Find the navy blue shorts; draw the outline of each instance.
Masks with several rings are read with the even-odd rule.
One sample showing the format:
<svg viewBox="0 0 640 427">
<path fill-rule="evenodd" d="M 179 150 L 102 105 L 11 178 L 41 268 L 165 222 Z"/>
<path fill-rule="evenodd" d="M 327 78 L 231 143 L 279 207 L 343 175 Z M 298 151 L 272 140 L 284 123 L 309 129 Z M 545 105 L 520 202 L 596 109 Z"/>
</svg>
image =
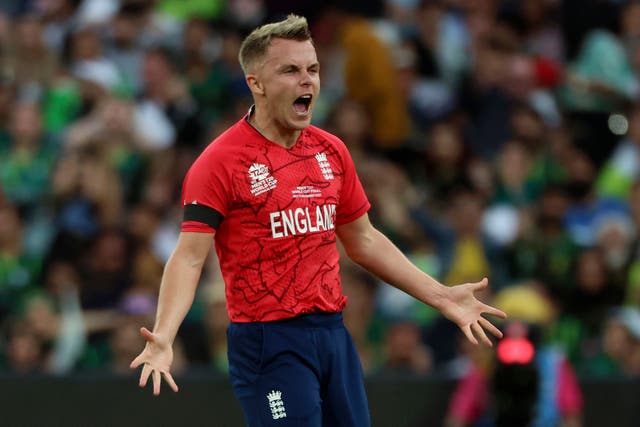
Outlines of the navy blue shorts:
<svg viewBox="0 0 640 427">
<path fill-rule="evenodd" d="M 371 425 L 360 360 L 352 340 L 343 323 L 341 313 L 305 315 L 283 321 L 247 323 L 231 323 L 227 332 L 231 384 L 244 412 L 248 427 L 276 426 L 333 427 L 365 427 Z"/>
</svg>

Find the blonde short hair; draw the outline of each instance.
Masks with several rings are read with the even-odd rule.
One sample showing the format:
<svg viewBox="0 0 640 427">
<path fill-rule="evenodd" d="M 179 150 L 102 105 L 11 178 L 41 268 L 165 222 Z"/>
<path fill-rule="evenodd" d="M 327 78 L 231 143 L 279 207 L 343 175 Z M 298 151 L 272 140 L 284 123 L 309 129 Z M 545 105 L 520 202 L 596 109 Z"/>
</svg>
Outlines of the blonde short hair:
<svg viewBox="0 0 640 427">
<path fill-rule="evenodd" d="M 290 14 L 287 18 L 281 21 L 264 25 L 257 28 L 250 33 L 244 40 L 241 45 L 238 56 L 240 64 L 245 74 L 247 74 L 252 65 L 265 54 L 273 38 L 277 38 L 300 41 L 312 40 L 308 24 L 306 18 L 298 15 Z"/>
</svg>

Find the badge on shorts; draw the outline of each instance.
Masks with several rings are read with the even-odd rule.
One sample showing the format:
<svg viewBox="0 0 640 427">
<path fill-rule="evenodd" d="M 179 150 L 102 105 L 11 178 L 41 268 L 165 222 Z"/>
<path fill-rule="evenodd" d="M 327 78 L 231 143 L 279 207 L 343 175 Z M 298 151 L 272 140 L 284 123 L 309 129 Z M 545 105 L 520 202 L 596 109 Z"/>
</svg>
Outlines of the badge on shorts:
<svg viewBox="0 0 640 427">
<path fill-rule="evenodd" d="M 282 393 L 277 390 L 273 390 L 267 394 L 267 398 L 269 403 L 269 407 L 271 411 L 272 416 L 274 420 L 284 418 L 287 416 L 282 398 Z"/>
</svg>

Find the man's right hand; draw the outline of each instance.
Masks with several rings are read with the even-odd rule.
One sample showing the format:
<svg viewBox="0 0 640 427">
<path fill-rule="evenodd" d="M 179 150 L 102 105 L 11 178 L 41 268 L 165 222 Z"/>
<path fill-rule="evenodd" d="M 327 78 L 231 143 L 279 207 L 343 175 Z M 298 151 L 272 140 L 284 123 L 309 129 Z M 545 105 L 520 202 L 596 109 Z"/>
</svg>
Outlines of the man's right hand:
<svg viewBox="0 0 640 427">
<path fill-rule="evenodd" d="M 143 364 L 143 368 L 140 376 L 139 387 L 145 387 L 149 376 L 152 375 L 153 385 L 153 395 L 160 395 L 161 377 L 163 376 L 165 380 L 174 392 L 178 392 L 178 387 L 170 373 L 170 369 L 173 359 L 173 353 L 171 345 L 166 338 L 150 331 L 147 328 L 143 327 L 139 331 L 146 341 L 145 348 L 131 363 L 129 368 L 134 369 Z"/>
</svg>

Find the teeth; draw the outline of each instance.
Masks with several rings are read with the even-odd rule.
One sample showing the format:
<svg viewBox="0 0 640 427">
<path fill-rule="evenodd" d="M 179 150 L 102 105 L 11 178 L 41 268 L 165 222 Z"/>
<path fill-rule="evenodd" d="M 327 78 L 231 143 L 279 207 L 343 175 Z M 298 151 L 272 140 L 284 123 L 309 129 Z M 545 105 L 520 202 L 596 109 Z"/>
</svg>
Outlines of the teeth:
<svg viewBox="0 0 640 427">
<path fill-rule="evenodd" d="M 311 99 L 311 95 L 303 95 L 299 98 L 306 99 Z"/>
</svg>

